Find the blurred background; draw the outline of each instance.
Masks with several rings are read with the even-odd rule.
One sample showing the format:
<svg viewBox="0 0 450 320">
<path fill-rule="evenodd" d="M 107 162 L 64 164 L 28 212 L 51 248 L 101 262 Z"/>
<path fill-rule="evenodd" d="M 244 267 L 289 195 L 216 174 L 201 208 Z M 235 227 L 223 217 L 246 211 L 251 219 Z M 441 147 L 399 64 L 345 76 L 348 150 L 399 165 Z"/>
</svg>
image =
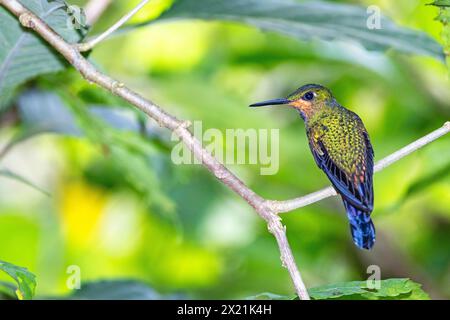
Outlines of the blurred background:
<svg viewBox="0 0 450 320">
<path fill-rule="evenodd" d="M 0 259 L 26 267 L 37 275 L 37 296 L 60 296 L 69 293 L 67 268 L 72 265 L 80 266 L 82 282 L 110 279 L 136 279 L 148 285 L 161 297 L 220 298 L 243 298 L 265 292 L 288 295 L 294 292 L 287 270 L 282 268 L 276 243 L 264 223 L 246 203 L 221 184 L 199 165 L 175 166 L 170 157 L 173 144 L 170 134 L 120 100 L 81 79 L 75 71 L 70 70 L 43 76 L 24 86 L 8 111 L 1 114 L 0 147 L 20 139 L 1 159 L 1 168 L 20 175 L 42 190 L 8 177 L 0 176 Z M 188 21 L 153 24 L 102 43 L 89 56 L 99 67 L 182 119 L 202 120 L 204 128 L 280 129 L 280 169 L 276 175 L 260 176 L 260 165 L 232 165 L 231 169 L 259 194 L 267 198 L 283 200 L 309 193 L 328 185 L 328 181 L 315 165 L 306 141 L 304 125 L 294 110 L 287 109 L 249 109 L 248 103 L 284 96 L 305 83 L 320 83 L 330 88 L 342 104 L 360 115 L 369 131 L 378 160 L 437 128 L 450 118 L 450 87 L 446 65 L 432 58 L 393 53 L 374 53 L 347 44 L 303 43 L 287 37 L 235 23 Z M 378 235 L 377 244 L 372 252 L 362 252 L 353 245 L 343 207 L 338 199 L 330 198 L 283 215 L 283 219 L 298 266 L 308 287 L 367 278 L 366 267 L 372 264 L 380 265 L 382 278 L 397 277 L 410 278 L 422 284 L 432 298 L 450 298 L 450 136 L 442 138 L 376 174 L 374 180 L 376 205 L 373 215 Z M 442 25 L 434 20 L 438 9 L 425 5 L 429 0 L 371 0 L 346 2 L 365 6 L 375 4 L 400 25 L 422 30 L 439 41 Z M 135 5 L 138 1 L 115 1 L 95 26 L 92 34 L 105 29 Z M 169 0 L 154 1 L 133 18 L 134 22 L 159 14 L 171 4 Z M 52 132 L 27 136 L 20 131 L 25 127 L 41 132 L 43 125 Z M 80 6 L 86 1 L 74 1 Z"/>
</svg>

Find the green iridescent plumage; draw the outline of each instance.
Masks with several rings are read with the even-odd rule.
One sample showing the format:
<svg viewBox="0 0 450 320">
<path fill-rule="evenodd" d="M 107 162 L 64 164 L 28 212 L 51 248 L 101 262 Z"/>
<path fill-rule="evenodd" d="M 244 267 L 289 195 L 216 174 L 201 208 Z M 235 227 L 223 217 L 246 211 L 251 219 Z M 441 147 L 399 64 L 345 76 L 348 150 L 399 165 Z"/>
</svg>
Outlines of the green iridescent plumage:
<svg viewBox="0 0 450 320">
<path fill-rule="evenodd" d="M 373 209 L 373 151 L 368 134 L 361 119 L 353 112 L 345 108 L 338 103 L 328 89 L 319 85 L 310 84 L 302 87 L 286 98 L 267 101 L 251 105 L 258 106 L 280 104 L 289 105 L 298 110 L 305 123 L 310 148 L 317 164 L 325 173 L 332 183 L 336 190 L 342 197 L 350 223 L 352 235 L 356 246 L 369 250 L 375 242 L 375 230 L 370 215 Z"/>
<path fill-rule="evenodd" d="M 337 167 L 345 176 L 333 177 L 344 183 L 351 192 L 348 196 L 352 198 L 354 196 L 363 204 L 366 209 L 371 210 L 373 205 L 373 195 L 360 191 L 360 184 L 368 185 L 372 183 L 371 175 L 368 174 L 371 170 L 373 154 L 366 130 L 360 118 L 354 113 L 338 105 L 325 105 L 316 112 L 312 118 L 306 120 L 306 124 L 307 132 L 311 149 L 316 158 L 326 156 L 330 158 L 330 163 Z M 337 175 L 334 168 L 330 168 L 330 174 Z"/>
</svg>

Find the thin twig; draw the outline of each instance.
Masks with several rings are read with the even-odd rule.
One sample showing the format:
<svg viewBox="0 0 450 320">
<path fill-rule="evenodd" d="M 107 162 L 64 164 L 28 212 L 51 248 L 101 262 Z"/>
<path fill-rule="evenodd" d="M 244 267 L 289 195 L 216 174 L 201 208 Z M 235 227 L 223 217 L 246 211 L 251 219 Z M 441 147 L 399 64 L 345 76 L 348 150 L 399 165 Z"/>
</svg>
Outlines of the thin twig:
<svg viewBox="0 0 450 320">
<path fill-rule="evenodd" d="M 275 236 L 280 250 L 282 263 L 288 270 L 296 291 L 300 299 L 308 300 L 309 296 L 296 264 L 287 239 L 285 228 L 282 224 L 280 217 L 265 204 L 265 200 L 249 188 L 237 177 L 208 152 L 202 148 L 201 144 L 186 127 L 186 123 L 167 113 L 158 106 L 127 87 L 122 83 L 115 80 L 97 70 L 92 64 L 81 55 L 76 46 L 69 44 L 38 17 L 20 4 L 17 0 L 0 0 L 1 4 L 17 17 L 22 25 L 35 31 L 66 59 L 69 63 L 73 65 L 86 80 L 96 84 L 122 98 L 155 120 L 161 125 L 176 133 L 194 154 L 196 158 L 201 160 L 203 165 L 223 183 L 244 199 L 253 207 L 260 217 L 266 221 L 269 231 Z"/>
<path fill-rule="evenodd" d="M 85 5 L 84 10 L 86 16 L 87 24 L 93 26 L 91 25 L 95 24 L 109 6 L 110 5 L 112 0 L 91 0 Z"/>
<path fill-rule="evenodd" d="M 81 52 L 85 52 L 90 50 L 98 44 L 107 38 L 118 29 L 123 25 L 149 2 L 151 0 L 142 0 L 140 3 L 125 15 L 109 28 L 104 32 L 99 35 L 94 37 L 86 42 L 77 44 L 78 50 Z"/>
<path fill-rule="evenodd" d="M 448 121 L 440 128 L 413 142 L 382 159 L 375 164 L 374 171 L 377 172 L 382 170 L 399 160 L 417 150 L 450 132 L 450 121 Z M 330 186 L 310 194 L 294 199 L 284 201 L 268 200 L 267 203 L 275 212 L 280 213 L 288 212 L 314 203 L 326 198 L 337 195 L 336 191 Z"/>
</svg>

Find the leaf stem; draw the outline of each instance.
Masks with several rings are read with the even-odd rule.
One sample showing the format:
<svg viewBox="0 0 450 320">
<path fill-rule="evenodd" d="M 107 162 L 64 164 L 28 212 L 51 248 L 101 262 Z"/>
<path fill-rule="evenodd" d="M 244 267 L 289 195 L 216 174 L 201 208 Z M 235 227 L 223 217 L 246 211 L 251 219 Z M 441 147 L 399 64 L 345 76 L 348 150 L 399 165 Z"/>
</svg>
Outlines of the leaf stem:
<svg viewBox="0 0 450 320">
<path fill-rule="evenodd" d="M 114 24 L 104 32 L 99 35 L 94 37 L 86 42 L 78 44 L 77 43 L 78 51 L 85 52 L 93 49 L 94 47 L 107 38 L 118 29 L 123 25 L 130 19 L 151 0 L 142 0 L 139 4 L 126 14 Z"/>
<path fill-rule="evenodd" d="M 406 156 L 445 135 L 450 132 L 450 121 L 446 121 L 442 127 L 437 129 L 423 137 L 415 141 L 387 156 L 376 163 L 374 169 L 375 172 L 379 172 L 394 163 Z M 289 200 L 283 201 L 271 200 L 267 200 L 267 205 L 271 207 L 275 212 L 280 213 L 289 212 L 302 207 L 306 206 L 337 194 L 333 187 L 330 186 L 307 195 Z"/>
</svg>

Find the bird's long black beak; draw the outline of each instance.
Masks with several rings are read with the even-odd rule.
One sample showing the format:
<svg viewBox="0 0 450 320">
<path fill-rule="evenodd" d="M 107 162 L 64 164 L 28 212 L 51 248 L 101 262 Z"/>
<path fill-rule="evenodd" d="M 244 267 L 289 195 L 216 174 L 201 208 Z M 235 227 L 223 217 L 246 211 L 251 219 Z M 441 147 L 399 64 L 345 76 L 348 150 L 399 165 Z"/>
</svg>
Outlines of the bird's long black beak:
<svg viewBox="0 0 450 320">
<path fill-rule="evenodd" d="M 285 98 L 282 98 L 278 99 L 274 99 L 256 103 L 250 105 L 249 107 L 258 107 L 265 106 L 278 105 L 282 105 L 289 104 L 291 101 Z"/>
</svg>

